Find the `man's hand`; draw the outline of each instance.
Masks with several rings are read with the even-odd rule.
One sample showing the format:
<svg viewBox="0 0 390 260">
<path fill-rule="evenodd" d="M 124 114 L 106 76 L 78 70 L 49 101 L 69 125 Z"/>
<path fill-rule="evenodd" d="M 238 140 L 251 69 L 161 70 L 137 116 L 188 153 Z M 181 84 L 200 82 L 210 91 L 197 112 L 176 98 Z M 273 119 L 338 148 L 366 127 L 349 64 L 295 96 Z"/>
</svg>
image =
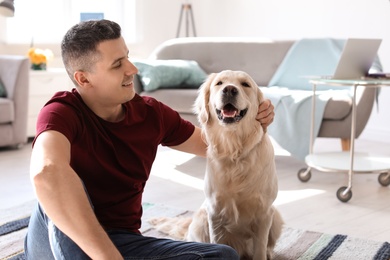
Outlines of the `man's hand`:
<svg viewBox="0 0 390 260">
<path fill-rule="evenodd" d="M 274 119 L 274 107 L 270 100 L 269 99 L 265 99 L 259 106 L 258 112 L 256 118 L 261 124 L 264 130 L 265 132 L 267 128 L 273 121 Z"/>
</svg>

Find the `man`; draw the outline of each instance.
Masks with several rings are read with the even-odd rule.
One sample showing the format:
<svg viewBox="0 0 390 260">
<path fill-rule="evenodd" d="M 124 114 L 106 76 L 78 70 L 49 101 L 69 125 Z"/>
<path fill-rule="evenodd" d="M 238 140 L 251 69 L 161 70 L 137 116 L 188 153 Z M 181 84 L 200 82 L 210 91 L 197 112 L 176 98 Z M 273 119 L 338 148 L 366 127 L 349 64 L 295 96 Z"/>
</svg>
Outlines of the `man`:
<svg viewBox="0 0 390 260">
<path fill-rule="evenodd" d="M 142 236 L 139 231 L 142 212 L 142 193 L 158 148 L 159 144 L 205 157 L 206 146 L 201 137 L 200 129 L 180 118 L 179 114 L 163 104 L 150 97 L 141 97 L 134 92 L 133 81 L 137 69 L 128 59 L 128 51 L 119 26 L 114 22 L 107 20 L 80 22 L 71 28 L 64 37 L 61 46 L 64 65 L 76 88 L 69 92 L 59 92 L 49 101 L 41 111 L 37 121 L 37 134 L 34 140 L 30 167 L 31 177 L 39 203 L 32 214 L 25 242 L 25 252 L 27 259 L 127 259 L 238 259 L 236 252 L 228 246 L 185 242 L 147 237 Z M 259 120 L 265 128 L 273 121 L 273 105 L 267 100 L 259 109 Z"/>
</svg>

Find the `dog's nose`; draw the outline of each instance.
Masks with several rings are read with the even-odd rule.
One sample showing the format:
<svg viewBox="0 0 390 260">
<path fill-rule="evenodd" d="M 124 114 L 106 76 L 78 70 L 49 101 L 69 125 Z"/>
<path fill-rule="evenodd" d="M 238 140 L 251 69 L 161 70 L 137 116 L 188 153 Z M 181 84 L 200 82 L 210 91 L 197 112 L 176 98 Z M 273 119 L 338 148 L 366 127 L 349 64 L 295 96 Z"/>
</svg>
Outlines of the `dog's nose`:
<svg viewBox="0 0 390 260">
<path fill-rule="evenodd" d="M 227 86 L 222 90 L 223 94 L 234 96 L 238 94 L 238 91 L 236 87 L 232 86 Z"/>
</svg>

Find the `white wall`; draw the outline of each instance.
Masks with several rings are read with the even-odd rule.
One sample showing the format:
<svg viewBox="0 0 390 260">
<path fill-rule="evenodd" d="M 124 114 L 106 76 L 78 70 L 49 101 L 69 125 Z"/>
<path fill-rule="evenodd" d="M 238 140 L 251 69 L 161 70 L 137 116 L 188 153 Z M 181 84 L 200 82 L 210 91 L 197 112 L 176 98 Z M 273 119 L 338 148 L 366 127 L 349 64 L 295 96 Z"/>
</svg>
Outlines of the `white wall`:
<svg viewBox="0 0 390 260">
<path fill-rule="evenodd" d="M 379 54 L 385 71 L 390 71 L 390 0 L 252 0 L 189 0 L 192 4 L 197 34 L 199 36 L 264 37 L 274 39 L 297 39 L 311 37 L 328 37 L 341 38 L 356 37 L 379 38 L 383 39 Z M 134 57 L 146 57 L 159 44 L 164 41 L 175 37 L 179 19 L 181 4 L 188 1 L 180 0 L 137 0 L 136 12 L 137 28 L 137 43 L 129 43 L 130 55 Z M 365 139 L 390 143 L 390 87 L 382 89 L 379 99 L 379 114 L 375 106 L 369 122 L 361 137 Z M 0 44 L 0 53 L 25 53 L 27 46 L 5 46 Z M 54 54 L 59 55 L 59 46 L 48 46 L 54 49 Z M 62 65 L 57 59 L 53 64 Z M 0 18 L 0 29 L 2 21 Z"/>
</svg>

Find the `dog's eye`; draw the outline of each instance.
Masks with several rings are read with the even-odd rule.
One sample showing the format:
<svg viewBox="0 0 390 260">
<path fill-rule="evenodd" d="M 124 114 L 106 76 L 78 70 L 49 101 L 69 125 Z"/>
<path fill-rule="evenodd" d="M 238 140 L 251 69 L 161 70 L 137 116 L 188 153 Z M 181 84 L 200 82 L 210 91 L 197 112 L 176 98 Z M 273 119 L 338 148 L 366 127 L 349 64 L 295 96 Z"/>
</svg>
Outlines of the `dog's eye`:
<svg viewBox="0 0 390 260">
<path fill-rule="evenodd" d="M 224 83 L 221 81 L 219 81 L 215 84 L 218 85 L 222 85 Z"/>
<path fill-rule="evenodd" d="M 241 82 L 242 86 L 246 87 L 250 87 L 250 85 L 246 82 L 242 82 L 242 84 Z"/>
</svg>

